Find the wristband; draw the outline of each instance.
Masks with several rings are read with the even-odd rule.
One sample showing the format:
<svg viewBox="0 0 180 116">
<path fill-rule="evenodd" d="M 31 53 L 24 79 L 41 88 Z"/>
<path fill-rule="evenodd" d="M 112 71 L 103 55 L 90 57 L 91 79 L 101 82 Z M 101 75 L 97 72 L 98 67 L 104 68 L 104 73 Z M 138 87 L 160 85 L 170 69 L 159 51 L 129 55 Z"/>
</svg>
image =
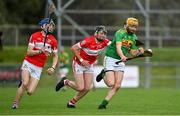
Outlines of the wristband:
<svg viewBox="0 0 180 116">
<path fill-rule="evenodd" d="M 85 61 L 81 58 L 80 57 L 80 62 L 81 62 Z"/>
</svg>

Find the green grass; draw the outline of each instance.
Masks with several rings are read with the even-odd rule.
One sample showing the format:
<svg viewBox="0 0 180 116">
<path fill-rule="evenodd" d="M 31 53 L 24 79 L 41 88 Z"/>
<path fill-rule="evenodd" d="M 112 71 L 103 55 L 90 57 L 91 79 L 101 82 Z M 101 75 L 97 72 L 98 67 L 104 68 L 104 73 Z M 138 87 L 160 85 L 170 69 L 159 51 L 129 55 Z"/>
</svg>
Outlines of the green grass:
<svg viewBox="0 0 180 116">
<path fill-rule="evenodd" d="M 180 97 L 179 99 L 180 94 L 179 89 L 125 89 L 121 89 L 112 100 L 109 104 L 106 110 L 98 110 L 97 108 L 99 104 L 107 93 L 108 89 L 98 89 L 94 91 L 90 91 L 89 94 L 77 103 L 77 109 L 69 109 L 65 107 L 69 99 L 71 99 L 76 92 L 70 89 L 64 92 L 60 91 L 58 93 L 54 91 L 54 86 L 49 87 L 39 87 L 34 95 L 30 97 L 25 94 L 21 102 L 19 109 L 13 110 L 10 108 L 17 89 L 16 87 L 1 87 L 0 90 L 0 114 L 17 115 L 35 115 L 33 114 L 40 115 L 53 115 L 57 114 L 62 115 L 121 115 L 159 115 L 180 115 Z"/>
<path fill-rule="evenodd" d="M 22 62 L 24 58 L 27 48 L 27 47 L 22 46 L 20 47 L 15 47 L 11 46 L 11 47 L 4 46 L 4 47 L 3 51 L 0 51 L 0 63 L 3 64 L 18 64 Z"/>
<path fill-rule="evenodd" d="M 172 75 L 176 73 L 176 67 L 152 67 L 152 88 L 148 89 L 139 88 L 135 89 L 122 89 L 114 96 L 112 100 L 109 104 L 106 110 L 98 110 L 97 108 L 99 104 L 103 99 L 107 93 L 109 89 L 97 89 L 96 91 L 92 91 L 85 97 L 77 103 L 77 109 L 67 109 L 66 106 L 67 102 L 75 95 L 75 91 L 69 89 L 65 92 L 55 92 L 54 87 L 56 83 L 56 76 L 51 77 L 46 74 L 43 69 L 42 77 L 37 90 L 34 95 L 30 97 L 25 94 L 22 99 L 19 109 L 13 110 L 10 108 L 13 100 L 16 93 L 17 87 L 14 87 L 14 84 L 10 83 L 0 83 L 0 115 L 36 115 L 57 115 L 55 114 L 64 115 L 180 115 L 180 93 L 178 88 L 176 85 L 176 76 L 172 77 Z M 5 47 L 3 52 L 0 52 L 0 64 L 21 64 L 25 55 L 27 47 Z M 178 53 L 180 50 L 180 48 L 163 48 L 161 49 L 157 48 L 153 48 L 154 55 L 151 59 L 152 62 L 168 62 L 169 64 L 171 58 L 171 62 L 179 62 L 180 56 Z M 140 83 L 142 84 L 144 80 L 144 67 L 140 65 Z M 136 63 L 140 63 L 144 61 L 144 59 L 137 59 L 130 62 Z M 70 73 L 68 77 L 72 79 L 72 72 L 70 69 Z M 69 48 L 65 49 L 69 52 L 72 57 L 72 53 Z M 51 58 L 50 58 L 45 68 L 46 69 L 50 62 Z M 101 65 L 102 60 L 101 58 L 100 63 Z M 141 88 L 144 85 L 140 85 Z M 164 87 L 166 88 L 159 88 Z"/>
<path fill-rule="evenodd" d="M 4 51 L 1 51 L 0 54 L 0 63 L 3 64 L 11 63 L 14 64 L 21 63 L 25 55 L 27 48 L 27 47 L 22 46 L 18 47 L 8 46 L 4 46 Z M 152 48 L 154 56 L 153 54 L 153 57 L 151 59 L 152 62 L 179 62 L 180 56 L 178 53 L 179 53 L 180 49 L 180 48 Z M 140 59 L 129 61 L 132 62 L 144 62 L 144 59 L 142 58 Z M 64 48 L 66 49 L 66 50 L 70 55 L 72 58 L 72 53 L 69 47 Z M 102 59 L 100 59 L 100 62 L 102 62 Z"/>
</svg>

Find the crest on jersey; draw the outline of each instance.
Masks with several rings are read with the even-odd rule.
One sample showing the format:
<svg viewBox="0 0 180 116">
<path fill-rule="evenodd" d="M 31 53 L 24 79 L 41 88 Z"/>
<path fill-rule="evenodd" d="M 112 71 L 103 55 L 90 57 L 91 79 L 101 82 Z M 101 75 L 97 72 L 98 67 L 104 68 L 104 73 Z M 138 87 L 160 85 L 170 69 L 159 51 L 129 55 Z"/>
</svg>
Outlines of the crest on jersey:
<svg viewBox="0 0 180 116">
<path fill-rule="evenodd" d="M 127 40 L 123 39 L 122 41 L 122 45 L 128 47 L 129 48 L 133 43 L 133 41 L 129 40 Z"/>
<path fill-rule="evenodd" d="M 50 43 L 52 41 L 49 39 L 48 38 L 47 43 Z"/>
<path fill-rule="evenodd" d="M 85 45 L 86 42 L 83 40 L 82 42 L 81 40 L 81 45 Z"/>
</svg>

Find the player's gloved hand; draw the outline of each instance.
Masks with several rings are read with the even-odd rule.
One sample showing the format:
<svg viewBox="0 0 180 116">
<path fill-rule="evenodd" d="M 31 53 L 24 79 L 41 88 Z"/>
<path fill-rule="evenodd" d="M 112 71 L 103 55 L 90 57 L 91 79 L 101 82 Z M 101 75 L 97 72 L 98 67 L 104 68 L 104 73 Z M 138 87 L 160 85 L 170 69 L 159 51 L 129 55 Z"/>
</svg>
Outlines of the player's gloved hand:
<svg viewBox="0 0 180 116">
<path fill-rule="evenodd" d="M 47 69 L 47 71 L 48 75 L 52 75 L 55 71 L 55 68 L 53 67 L 51 67 Z"/>
</svg>

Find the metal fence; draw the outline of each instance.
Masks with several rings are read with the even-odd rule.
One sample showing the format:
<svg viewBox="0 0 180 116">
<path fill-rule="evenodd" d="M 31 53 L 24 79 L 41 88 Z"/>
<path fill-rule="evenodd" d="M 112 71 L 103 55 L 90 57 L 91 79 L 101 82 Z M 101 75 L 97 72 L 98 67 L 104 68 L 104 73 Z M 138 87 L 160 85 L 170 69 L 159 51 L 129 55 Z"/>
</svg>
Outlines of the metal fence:
<svg viewBox="0 0 180 116">
<path fill-rule="evenodd" d="M 15 46 L 20 46 L 27 45 L 27 43 L 31 34 L 36 31 L 39 30 L 39 26 L 35 25 L 1 25 L 0 27 L 0 31 L 4 32 L 3 33 L 3 41 L 4 45 Z M 167 47 L 171 47 L 171 46 L 175 47 L 180 45 L 180 28 L 163 29 L 158 27 L 151 27 L 150 30 L 150 46 L 153 47 L 160 47 L 158 48 Z M 65 25 L 67 26 L 62 26 L 62 37 L 58 38 L 59 39 L 60 39 L 62 45 L 66 46 L 70 46 L 72 45 L 83 38 L 85 37 L 77 30 L 72 26 L 69 26 Z M 117 27 L 107 26 L 108 32 L 108 38 L 112 39 L 115 31 L 119 29 L 121 27 Z M 144 27 L 139 27 L 139 31 L 137 33 L 138 36 L 141 41 L 145 41 L 145 34 Z M 95 26 L 80 26 L 85 30 L 90 34 L 93 34 Z M 57 35 L 57 29 L 54 34 L 56 37 Z"/>
</svg>

